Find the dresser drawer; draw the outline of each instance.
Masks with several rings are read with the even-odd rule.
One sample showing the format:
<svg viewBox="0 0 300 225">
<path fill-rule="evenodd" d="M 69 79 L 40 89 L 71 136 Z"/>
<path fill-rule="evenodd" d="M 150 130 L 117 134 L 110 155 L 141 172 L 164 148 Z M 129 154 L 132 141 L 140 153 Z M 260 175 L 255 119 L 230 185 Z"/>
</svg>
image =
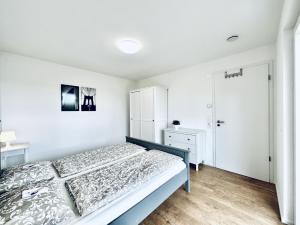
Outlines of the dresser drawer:
<svg viewBox="0 0 300 225">
<path fill-rule="evenodd" d="M 183 143 L 195 145 L 196 143 L 196 136 L 192 135 L 181 134 L 169 132 L 166 132 L 165 135 L 165 142 L 181 142 Z"/>
<path fill-rule="evenodd" d="M 166 132 L 165 135 L 165 142 L 172 142 L 177 141 L 179 140 L 181 135 L 179 134 L 168 132 Z"/>
<path fill-rule="evenodd" d="M 189 144 L 195 145 L 196 143 L 196 136 L 192 135 L 184 135 L 186 134 L 182 135 L 181 140 L 183 142 Z"/>
<path fill-rule="evenodd" d="M 197 152 L 196 146 L 184 144 L 182 143 L 169 143 L 169 147 L 170 146 L 186 150 L 189 150 L 190 152 L 189 157 L 190 163 L 192 163 L 196 164 L 197 160 L 198 153 Z"/>
<path fill-rule="evenodd" d="M 185 150 L 189 150 L 191 152 L 196 153 L 196 146 L 192 145 L 189 145 L 184 143 L 176 142 L 172 142 L 168 141 L 164 144 L 172 147 L 183 149 Z"/>
<path fill-rule="evenodd" d="M 179 148 L 183 149 L 182 146 L 182 144 L 177 142 L 174 142 L 166 140 L 165 143 L 165 145 L 177 148 Z"/>
<path fill-rule="evenodd" d="M 191 153 L 196 154 L 197 150 L 196 152 L 196 146 L 192 145 L 186 145 L 185 149 L 190 151 Z"/>
</svg>

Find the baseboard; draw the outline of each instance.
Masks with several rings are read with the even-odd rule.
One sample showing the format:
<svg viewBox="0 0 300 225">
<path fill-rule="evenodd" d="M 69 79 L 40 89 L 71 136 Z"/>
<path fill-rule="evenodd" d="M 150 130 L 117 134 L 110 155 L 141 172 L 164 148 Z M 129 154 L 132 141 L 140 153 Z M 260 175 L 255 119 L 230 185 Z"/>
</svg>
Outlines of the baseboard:
<svg viewBox="0 0 300 225">
<path fill-rule="evenodd" d="M 287 218 L 281 218 L 281 222 L 288 225 L 294 225 L 294 221 Z"/>
</svg>

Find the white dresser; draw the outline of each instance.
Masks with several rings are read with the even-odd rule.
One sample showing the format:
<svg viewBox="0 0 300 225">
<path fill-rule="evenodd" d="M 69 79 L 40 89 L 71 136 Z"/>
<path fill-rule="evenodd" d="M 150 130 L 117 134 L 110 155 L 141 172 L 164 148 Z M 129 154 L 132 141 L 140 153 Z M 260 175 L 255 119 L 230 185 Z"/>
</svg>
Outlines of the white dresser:
<svg viewBox="0 0 300 225">
<path fill-rule="evenodd" d="M 194 164 L 196 165 L 196 169 L 198 172 L 198 165 L 203 162 L 206 143 L 206 134 L 204 130 L 194 129 L 178 128 L 180 129 L 176 130 L 172 128 L 169 128 L 164 130 L 164 141 L 165 145 L 167 145 L 183 149 L 190 150 L 190 163 Z"/>
</svg>

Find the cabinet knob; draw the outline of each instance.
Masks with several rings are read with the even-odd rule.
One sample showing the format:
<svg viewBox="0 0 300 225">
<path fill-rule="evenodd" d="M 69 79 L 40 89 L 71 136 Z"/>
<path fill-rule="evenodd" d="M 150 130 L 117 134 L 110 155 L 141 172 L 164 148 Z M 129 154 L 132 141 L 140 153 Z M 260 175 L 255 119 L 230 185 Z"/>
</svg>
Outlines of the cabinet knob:
<svg viewBox="0 0 300 225">
<path fill-rule="evenodd" d="M 171 136 L 168 137 L 171 138 Z"/>
<path fill-rule="evenodd" d="M 190 150 L 190 148 L 187 149 Z"/>
<path fill-rule="evenodd" d="M 168 145 L 171 146 L 171 144 Z"/>
<path fill-rule="evenodd" d="M 189 137 L 187 140 L 190 141 Z"/>
</svg>

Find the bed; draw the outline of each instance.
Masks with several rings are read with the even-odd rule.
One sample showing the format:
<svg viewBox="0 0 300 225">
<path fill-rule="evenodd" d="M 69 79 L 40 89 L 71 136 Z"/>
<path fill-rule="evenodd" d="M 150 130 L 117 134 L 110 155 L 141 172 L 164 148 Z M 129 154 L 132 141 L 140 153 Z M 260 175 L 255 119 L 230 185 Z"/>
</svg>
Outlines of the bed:
<svg viewBox="0 0 300 225">
<path fill-rule="evenodd" d="M 90 168 L 92 172 L 88 173 L 83 171 L 81 175 L 71 177 L 56 177 L 53 182 L 58 183 L 57 189 L 62 195 L 66 203 L 75 213 L 75 217 L 67 223 L 62 224 L 75 225 L 89 225 L 114 224 L 131 225 L 138 224 L 144 219 L 182 185 L 188 193 L 190 191 L 189 172 L 189 151 L 175 148 L 128 137 L 126 137 L 126 142 L 143 147 L 148 152 L 141 154 L 137 153 L 134 157 L 129 157 L 102 168 Z M 105 169 L 113 168 L 112 173 L 117 168 L 121 173 L 123 168 L 126 168 L 126 162 L 130 170 L 131 161 L 141 159 L 146 156 L 150 159 L 157 154 L 167 155 L 172 158 L 176 158 L 181 157 L 177 161 L 170 164 L 165 163 L 164 159 L 161 159 L 161 164 L 166 164 L 165 168 L 157 173 L 158 175 L 151 177 L 140 185 L 132 186 L 126 194 L 123 194 L 101 207 L 91 211 L 81 212 L 79 207 L 75 208 L 76 202 L 76 193 L 81 192 L 85 192 L 92 184 L 87 181 L 86 188 L 81 188 L 80 183 L 76 190 L 72 192 L 72 184 L 81 179 L 85 179 L 90 175 L 96 175 L 96 185 L 100 184 L 102 180 L 101 175 Z M 131 178 L 128 174 L 124 179 Z M 94 195 L 98 197 L 97 191 Z M 110 175 L 105 177 L 110 179 Z M 152 170 L 156 169 L 155 165 Z M 86 184 L 83 181 L 82 185 Z"/>
<path fill-rule="evenodd" d="M 184 186 L 185 191 L 190 192 L 189 165 L 189 151 L 158 144 L 142 140 L 129 137 L 126 137 L 126 142 L 136 144 L 144 147 L 148 150 L 155 149 L 181 157 L 185 165 L 184 167 L 176 168 L 172 168 L 166 173 L 161 175 L 163 176 L 151 181 L 151 184 L 146 184 L 141 187 L 139 191 L 132 193 L 124 198 L 107 206 L 106 208 L 100 211 L 96 211 L 76 221 L 71 225 L 98 225 L 102 224 L 119 225 L 133 225 L 138 224 L 141 222 L 162 203 L 178 189 L 182 186 Z"/>
</svg>

